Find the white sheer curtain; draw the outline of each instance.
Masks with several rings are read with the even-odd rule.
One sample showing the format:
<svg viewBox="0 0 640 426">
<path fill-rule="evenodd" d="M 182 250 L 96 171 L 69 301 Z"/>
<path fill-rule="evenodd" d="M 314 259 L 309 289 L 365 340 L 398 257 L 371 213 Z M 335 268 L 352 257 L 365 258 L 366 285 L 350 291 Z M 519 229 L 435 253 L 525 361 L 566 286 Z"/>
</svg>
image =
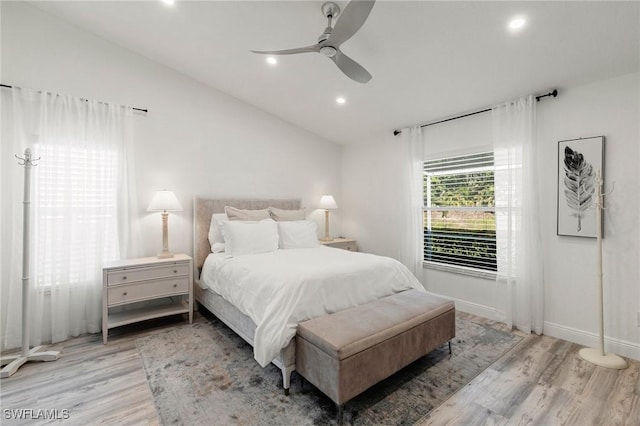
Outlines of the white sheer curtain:
<svg viewBox="0 0 640 426">
<path fill-rule="evenodd" d="M 35 158 L 41 157 L 32 171 L 31 238 L 30 345 L 34 346 L 50 340 L 54 343 L 87 332 L 99 332 L 101 327 L 102 267 L 104 262 L 138 253 L 134 214 L 136 210 L 131 166 L 132 132 L 132 108 L 43 92 L 15 88 L 11 90 L 2 89 L 2 149 L 0 153 L 3 175 L 1 184 L 3 204 L 0 209 L 2 300 L 2 348 L 13 348 L 21 345 L 21 274 L 23 171 L 12 154 L 21 154 L 27 146 L 31 148 Z"/>
<path fill-rule="evenodd" d="M 402 199 L 400 207 L 402 211 L 402 217 L 407 219 L 403 225 L 401 237 L 401 262 L 410 269 L 418 279 L 422 281 L 423 237 L 423 154 L 424 148 L 421 127 L 416 126 L 409 128 L 404 128 L 401 132 L 401 142 L 403 173 Z"/>
<path fill-rule="evenodd" d="M 497 260 L 496 308 L 508 325 L 529 333 L 533 331 L 541 335 L 543 326 L 543 270 L 541 253 L 539 217 L 539 198 L 537 173 L 536 122 L 536 100 L 532 95 L 492 108 L 495 170 L 495 193 Z"/>
</svg>

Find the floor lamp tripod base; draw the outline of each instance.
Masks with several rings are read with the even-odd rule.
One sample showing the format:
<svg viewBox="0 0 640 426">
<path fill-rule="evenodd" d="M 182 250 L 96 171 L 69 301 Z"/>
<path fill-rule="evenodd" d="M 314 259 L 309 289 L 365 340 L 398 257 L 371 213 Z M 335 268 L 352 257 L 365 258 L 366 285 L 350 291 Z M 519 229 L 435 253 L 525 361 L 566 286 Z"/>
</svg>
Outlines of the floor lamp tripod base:
<svg viewBox="0 0 640 426">
<path fill-rule="evenodd" d="M 625 360 L 621 357 L 615 354 L 611 353 L 606 353 L 598 349 L 594 348 L 583 348 L 578 352 L 581 358 L 596 365 L 611 369 L 619 369 L 619 370 L 627 368 L 627 364 Z"/>
<path fill-rule="evenodd" d="M 38 346 L 31 349 L 25 357 L 23 354 L 4 356 L 0 358 L 1 363 L 4 367 L 0 371 L 0 378 L 5 378 L 14 374 L 21 366 L 27 362 L 36 361 L 56 361 L 60 356 L 60 351 L 41 351 L 47 347 L 43 346 Z"/>
</svg>

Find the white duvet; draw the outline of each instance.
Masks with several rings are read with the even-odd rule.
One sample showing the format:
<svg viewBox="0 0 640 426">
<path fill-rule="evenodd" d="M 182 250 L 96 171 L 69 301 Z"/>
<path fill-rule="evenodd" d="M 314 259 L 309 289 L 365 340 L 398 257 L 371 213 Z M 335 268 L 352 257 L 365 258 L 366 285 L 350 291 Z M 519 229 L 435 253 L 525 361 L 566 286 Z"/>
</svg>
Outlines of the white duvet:
<svg viewBox="0 0 640 426">
<path fill-rule="evenodd" d="M 273 360 L 295 335 L 297 324 L 302 321 L 369 302 L 373 300 L 412 288 L 424 290 L 421 284 L 405 266 L 391 258 L 321 246 L 316 248 L 278 250 L 273 252 L 232 257 L 223 253 L 209 255 L 204 264 L 201 277 L 202 284 L 220 295 L 252 319 L 257 326 L 254 338 L 254 357 L 263 368 Z"/>
</svg>

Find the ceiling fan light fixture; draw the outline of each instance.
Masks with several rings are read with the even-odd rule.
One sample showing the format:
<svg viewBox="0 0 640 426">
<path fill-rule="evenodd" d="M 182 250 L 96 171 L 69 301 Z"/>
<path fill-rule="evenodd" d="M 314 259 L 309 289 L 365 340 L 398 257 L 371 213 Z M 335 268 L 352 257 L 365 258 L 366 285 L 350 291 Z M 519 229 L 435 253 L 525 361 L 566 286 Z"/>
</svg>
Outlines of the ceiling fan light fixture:
<svg viewBox="0 0 640 426">
<path fill-rule="evenodd" d="M 337 51 L 337 49 L 331 46 L 324 46 L 320 48 L 320 53 L 328 57 L 332 57 L 336 55 Z"/>
<path fill-rule="evenodd" d="M 299 48 L 263 51 L 259 50 L 250 50 L 254 53 L 266 55 L 289 55 L 307 53 L 319 53 L 332 60 L 342 73 L 352 80 L 361 83 L 366 83 L 371 80 L 372 76 L 367 70 L 340 50 L 340 46 L 358 32 L 367 19 L 376 0 L 351 0 L 345 7 L 337 23 L 332 26 L 332 21 L 340 12 L 340 8 L 333 2 L 323 3 L 322 12 L 328 20 L 328 25 L 316 44 Z"/>
</svg>

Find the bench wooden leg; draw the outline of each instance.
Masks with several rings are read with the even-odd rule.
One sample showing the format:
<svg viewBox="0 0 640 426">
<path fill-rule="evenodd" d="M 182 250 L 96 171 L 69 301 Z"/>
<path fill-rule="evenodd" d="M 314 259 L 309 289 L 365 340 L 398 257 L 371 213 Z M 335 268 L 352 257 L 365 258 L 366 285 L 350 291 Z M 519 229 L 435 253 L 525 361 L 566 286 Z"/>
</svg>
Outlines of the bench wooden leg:
<svg viewBox="0 0 640 426">
<path fill-rule="evenodd" d="M 336 404 L 337 408 L 337 419 L 336 419 L 338 424 L 341 425 L 343 424 L 343 405 L 341 404 Z"/>
<path fill-rule="evenodd" d="M 284 395 L 287 396 L 289 395 L 290 381 L 291 375 L 294 370 L 294 366 L 288 366 L 282 369 Z"/>
<path fill-rule="evenodd" d="M 452 350 L 451 341 L 449 341 L 448 344 L 449 350 L 449 354 L 452 354 Z"/>
</svg>

